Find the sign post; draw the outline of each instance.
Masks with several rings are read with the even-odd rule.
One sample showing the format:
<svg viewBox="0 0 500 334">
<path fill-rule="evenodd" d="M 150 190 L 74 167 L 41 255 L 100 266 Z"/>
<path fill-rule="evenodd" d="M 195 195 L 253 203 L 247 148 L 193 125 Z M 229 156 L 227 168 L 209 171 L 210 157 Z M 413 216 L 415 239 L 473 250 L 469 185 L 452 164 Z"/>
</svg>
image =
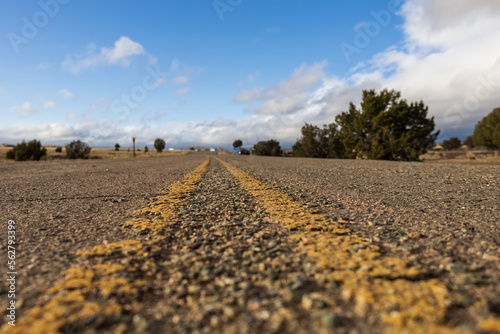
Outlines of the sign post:
<svg viewBox="0 0 500 334">
<path fill-rule="evenodd" d="M 135 137 L 133 137 L 133 156 L 135 159 Z"/>
</svg>

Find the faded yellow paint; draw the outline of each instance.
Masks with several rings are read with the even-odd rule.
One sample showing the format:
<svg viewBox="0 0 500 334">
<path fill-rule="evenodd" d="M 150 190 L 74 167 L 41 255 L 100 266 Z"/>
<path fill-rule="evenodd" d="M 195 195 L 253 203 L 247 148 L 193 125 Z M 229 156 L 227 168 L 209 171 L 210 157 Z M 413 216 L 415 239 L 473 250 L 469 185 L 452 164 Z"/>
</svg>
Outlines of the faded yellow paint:
<svg viewBox="0 0 500 334">
<path fill-rule="evenodd" d="M 264 184 L 245 172 L 222 160 L 218 159 L 238 180 L 248 192 L 254 196 L 266 209 L 272 218 L 294 232 L 293 238 L 300 239 L 310 257 L 330 272 L 329 278 L 341 283 L 342 297 L 355 303 L 355 312 L 361 317 L 371 310 L 381 315 L 381 320 L 391 326 L 389 331 L 396 333 L 464 333 L 468 332 L 447 327 L 445 323 L 445 314 L 450 301 L 450 295 L 445 284 L 435 279 L 427 280 L 416 278 L 424 272 L 413 267 L 409 267 L 402 259 L 382 255 L 378 247 L 371 244 L 364 238 L 357 236 L 325 216 L 306 209 L 283 193 Z M 491 326 L 489 321 L 483 326 Z"/>
<path fill-rule="evenodd" d="M 81 251 L 77 252 L 77 256 L 106 256 L 110 255 L 114 253 L 133 252 L 137 252 L 143 248 L 141 241 L 135 240 L 124 240 L 119 242 L 109 244 L 101 245 L 96 246 L 90 250 L 86 251 Z"/>
<path fill-rule="evenodd" d="M 177 209 L 179 205 L 184 202 L 189 195 L 194 189 L 196 185 L 204 174 L 210 160 L 208 159 L 185 177 L 184 182 L 177 182 L 170 187 L 164 195 L 159 196 L 155 199 L 154 203 L 147 207 L 139 210 L 139 213 L 149 214 L 155 216 L 154 218 L 138 218 L 127 222 L 126 225 L 139 227 L 143 230 L 150 229 L 156 234 L 162 231 L 166 225 L 170 225 L 175 224 L 177 216 Z"/>
<path fill-rule="evenodd" d="M 58 333 L 66 324 L 83 324 L 87 319 L 91 319 L 99 317 L 106 317 L 106 318 L 118 316 L 122 310 L 121 306 L 113 302 L 103 304 L 87 300 L 87 297 L 82 290 L 70 290 L 54 296 L 46 303 L 42 306 L 33 308 L 27 312 L 27 314 L 17 322 L 15 327 L 6 325 L 0 330 L 1 333 L 30 334 L 37 334 Z"/>
<path fill-rule="evenodd" d="M 488 319 L 482 320 L 479 324 L 479 328 L 481 328 L 483 330 L 488 331 L 492 333 L 500 333 L 500 319 L 498 318 L 490 318 Z"/>
<path fill-rule="evenodd" d="M 43 334 L 59 333 L 65 326 L 82 326 L 88 321 L 94 319 L 105 319 L 117 317 L 122 313 L 122 306 L 107 298 L 112 295 L 133 300 L 148 283 L 142 279 L 134 279 L 132 273 L 142 270 L 147 271 L 155 268 L 156 264 L 150 261 L 139 262 L 126 267 L 121 264 L 110 262 L 89 267 L 76 267 L 66 270 L 64 281 L 50 288 L 48 292 L 51 296 L 48 301 L 41 306 L 32 308 L 17 322 L 15 327 L 5 324 L 0 330 L 0 334 L 14 333 Z M 157 215 L 156 219 L 140 218 L 127 222 L 127 225 L 138 226 L 142 229 L 150 229 L 156 233 L 161 231 L 165 225 L 173 223 L 178 211 L 178 207 L 190 194 L 205 172 L 209 159 L 187 175 L 184 181 L 175 183 L 164 195 L 157 197 L 155 202 L 147 208 L 140 210 L 140 212 Z M 114 243 L 96 246 L 89 250 L 77 252 L 78 256 L 86 258 L 138 255 L 146 258 L 154 252 L 161 248 L 157 245 L 163 241 L 164 237 L 156 237 L 148 241 L 126 240 Z"/>
<path fill-rule="evenodd" d="M 102 257 L 109 256 L 115 254 L 120 254 L 124 256 L 137 254 L 143 256 L 147 256 L 154 252 L 159 250 L 161 248 L 157 245 L 160 241 L 164 240 L 164 237 L 156 237 L 149 241 L 125 240 L 114 243 L 103 245 L 99 245 L 89 250 L 77 252 L 77 256 L 90 257 Z"/>
</svg>

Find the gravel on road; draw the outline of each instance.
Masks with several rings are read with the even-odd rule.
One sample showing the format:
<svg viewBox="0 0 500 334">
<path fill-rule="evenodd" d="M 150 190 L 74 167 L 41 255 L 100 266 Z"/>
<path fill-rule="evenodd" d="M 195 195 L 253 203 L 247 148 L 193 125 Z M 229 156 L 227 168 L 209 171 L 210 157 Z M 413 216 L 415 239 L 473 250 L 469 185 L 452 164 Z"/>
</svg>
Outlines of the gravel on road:
<svg viewBox="0 0 500 334">
<path fill-rule="evenodd" d="M 22 319 L 24 310 L 35 306 L 37 302 L 75 260 L 76 251 L 82 249 L 126 239 L 137 239 L 137 232 L 119 226 L 134 217 L 133 212 L 145 206 L 171 184 L 184 178 L 184 176 L 205 160 L 205 156 L 174 157 L 165 158 L 110 160 L 81 160 L 30 162 L 0 164 L 0 196 L 2 231 L 0 246 L 1 279 L 0 292 L 2 303 L 7 300 L 8 285 L 6 280 L 7 274 L 7 223 L 9 219 L 16 222 L 16 250 L 17 292 L 16 296 L 17 316 Z M 0 324 L 7 322 L 7 318 L 3 315 L 0 319 Z"/>
<path fill-rule="evenodd" d="M 251 157 L 229 157 L 225 160 L 247 172 L 259 180 L 283 192 L 303 205 L 331 218 L 381 249 L 383 254 L 400 258 L 413 267 L 425 269 L 429 277 L 435 277 L 444 283 L 452 293 L 449 309 L 446 318 L 450 325 L 478 331 L 472 324 L 486 318 L 498 318 L 500 314 L 500 224 L 500 167 L 445 164 L 432 164 L 377 161 L 301 159 L 288 159 L 286 164 L 282 158 Z M 500 329 L 498 319 L 495 325 Z"/>
<path fill-rule="evenodd" d="M 199 166 L 207 158 L 195 155 L 160 159 L 108 161 L 65 162 L 0 166 L 3 207 L 2 221 L 16 220 L 19 230 L 18 320 L 37 319 L 56 314 L 47 332 L 161 333 L 165 332 L 236 333 L 254 332 L 381 333 L 394 331 L 495 333 L 500 323 L 499 220 L 500 168 L 491 166 L 433 165 L 406 163 L 227 156 L 211 157 L 208 166 Z M 429 291 L 430 299 L 414 298 L 420 292 Z M 2 279 L 2 294 L 6 294 L 7 286 Z"/>
</svg>

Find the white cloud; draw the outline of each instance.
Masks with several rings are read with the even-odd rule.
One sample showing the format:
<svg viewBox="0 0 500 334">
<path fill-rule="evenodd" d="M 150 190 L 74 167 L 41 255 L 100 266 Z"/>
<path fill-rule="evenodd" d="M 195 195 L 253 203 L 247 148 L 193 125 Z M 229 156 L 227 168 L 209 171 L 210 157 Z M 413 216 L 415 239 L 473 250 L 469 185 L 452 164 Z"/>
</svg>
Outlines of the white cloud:
<svg viewBox="0 0 500 334">
<path fill-rule="evenodd" d="M 481 0 L 470 2 L 465 0 L 432 2 L 428 0 L 407 0 L 400 11 L 404 21 L 401 27 L 405 37 L 401 42 L 374 56 L 368 61 L 355 65 L 348 73 L 325 74 L 326 62 L 300 66 L 286 78 L 272 87 L 256 87 L 243 91 L 234 98 L 235 102 L 248 103 L 248 109 L 253 112 L 243 119 L 233 120 L 218 119 L 195 122 L 172 122 L 155 125 L 131 126 L 120 127 L 112 122 L 87 122 L 76 125 L 65 124 L 0 126 L 0 131 L 7 142 L 14 142 L 23 138 L 27 130 L 45 142 L 54 141 L 63 142 L 75 139 L 82 139 L 95 145 L 112 147 L 115 143 L 136 136 L 139 144 L 151 146 L 155 138 L 162 137 L 173 147 L 230 145 L 235 138 L 241 137 L 245 146 L 251 146 L 259 140 L 274 138 L 290 146 L 300 135 L 300 128 L 306 122 L 320 125 L 332 122 L 337 114 L 348 109 L 349 102 L 360 103 L 362 89 L 378 89 L 387 88 L 401 91 L 402 97 L 410 101 L 423 100 L 429 107 L 429 116 L 435 116 L 437 128 L 443 130 L 447 135 L 470 134 L 476 121 L 500 105 L 500 44 L 493 42 L 500 40 L 500 14 L 496 2 Z M 187 66 L 175 58 L 171 65 L 172 77 L 189 76 L 199 68 Z M 163 119 L 161 113 L 144 116 L 144 120 Z"/>
<path fill-rule="evenodd" d="M 482 39 L 488 36 L 492 33 L 489 29 L 496 28 L 498 24 L 498 18 L 500 14 L 500 4 L 498 1 L 484 0 L 473 1 L 465 0 L 459 0 L 455 1 L 449 0 L 440 1 L 420 0 L 408 0 L 402 5 L 401 13 L 405 19 L 403 30 L 405 34 L 407 45 L 412 51 L 418 48 L 422 50 L 431 49 L 443 50 L 450 49 L 457 47 L 462 47 L 470 42 L 474 42 L 477 38 Z"/>
<path fill-rule="evenodd" d="M 291 113 L 296 111 L 303 107 L 307 99 L 307 93 L 316 86 L 325 75 L 324 68 L 328 62 L 324 61 L 320 63 L 315 63 L 309 66 L 303 64 L 298 68 L 286 79 L 280 82 L 275 86 L 265 90 L 261 87 L 256 87 L 252 89 L 244 91 L 237 95 L 234 99 L 235 102 L 249 102 L 263 100 L 266 102 L 253 110 L 257 113 L 264 114 L 271 114 L 275 113 L 282 114 Z"/>
<path fill-rule="evenodd" d="M 357 30 L 365 26 L 368 22 L 369 21 L 362 21 L 358 23 L 354 26 L 354 30 Z"/>
<path fill-rule="evenodd" d="M 141 121 L 142 123 L 146 123 L 152 121 L 158 122 L 159 121 L 163 120 L 163 118 L 167 115 L 167 111 L 166 108 L 162 107 L 163 108 L 159 108 L 154 114 L 152 114 L 149 112 L 144 113 L 142 117 L 141 116 Z"/>
<path fill-rule="evenodd" d="M 67 121 L 73 121 L 79 123 L 84 123 L 86 124 L 95 121 L 95 118 L 93 114 L 88 112 L 82 113 L 68 112 L 65 117 Z"/>
<path fill-rule="evenodd" d="M 35 107 L 31 105 L 31 103 L 26 101 L 21 105 L 12 107 L 11 110 L 19 112 L 22 116 L 28 116 L 34 114 L 38 112 L 38 109 Z"/>
<path fill-rule="evenodd" d="M 132 56 L 141 55 L 148 55 L 150 65 L 153 64 L 158 60 L 154 56 L 146 54 L 144 47 L 140 44 L 132 40 L 128 37 L 122 36 L 115 42 L 112 48 L 101 47 L 99 54 L 95 52 L 95 45 L 90 45 L 86 56 L 76 55 L 68 55 L 62 66 L 65 69 L 74 74 L 78 73 L 82 70 L 103 65 L 120 65 L 126 68 L 130 64 Z"/>
<path fill-rule="evenodd" d="M 300 94 L 307 90 L 320 81 L 325 76 L 324 68 L 328 63 L 324 61 L 320 63 L 317 62 L 308 67 L 305 63 L 298 68 L 286 79 L 277 84 L 276 86 L 268 90 L 264 95 L 268 98 L 274 98 L 289 94 Z"/>
<path fill-rule="evenodd" d="M 114 43 L 114 48 L 109 49 L 107 48 L 101 48 L 101 54 L 107 64 L 120 64 L 124 66 L 129 66 L 130 61 L 128 57 L 135 55 L 139 55 L 144 53 L 144 49 L 142 45 L 138 43 L 133 41 L 127 37 L 123 36 Z"/>
<path fill-rule="evenodd" d="M 72 99 L 76 97 L 75 94 L 74 94 L 66 89 L 62 89 L 58 91 L 59 96 L 64 99 Z"/>
<path fill-rule="evenodd" d="M 204 70 L 202 67 L 198 66 L 191 66 L 183 62 L 176 58 L 174 58 L 171 63 L 170 69 L 170 73 L 174 75 L 189 76 L 187 75 L 196 74 L 203 72 Z"/>
<path fill-rule="evenodd" d="M 203 67 L 196 66 L 192 66 L 185 63 L 176 58 L 174 58 L 171 63 L 169 74 L 175 77 L 170 81 L 174 84 L 179 85 L 184 85 L 188 84 L 190 80 L 190 76 L 198 74 L 204 71 Z M 177 90 L 175 94 L 180 96 L 188 93 L 191 89 L 188 87 L 184 87 Z M 166 80 L 162 80 L 161 84 L 165 84 Z"/>
<path fill-rule="evenodd" d="M 472 2 L 464 0 L 452 1 L 409 0 L 402 7 L 402 14 L 404 18 L 405 46 L 391 48 L 373 58 L 371 73 L 382 73 L 389 68 L 394 72 L 381 82 L 386 86 L 400 90 L 405 97 L 412 100 L 423 100 L 430 108 L 429 113 L 436 117 L 437 127 L 442 129 L 445 134 L 459 131 L 472 133 L 475 122 L 487 114 L 495 106 L 500 105 L 500 44 L 491 42 L 500 40 L 500 2 L 480 0 Z"/>
<path fill-rule="evenodd" d="M 297 139 L 297 130 L 303 123 L 304 119 L 297 118 L 293 115 L 251 115 L 243 119 L 237 120 L 229 120 L 221 119 L 196 122 L 169 122 L 156 125 L 152 124 L 120 126 L 115 121 L 79 121 L 71 125 L 62 123 L 42 124 L 21 124 L 7 127 L 0 125 L 0 131 L 6 142 L 13 142 L 21 140 L 27 132 L 34 134 L 36 138 L 47 144 L 63 144 L 76 139 L 83 140 L 93 147 L 112 147 L 116 142 L 129 141 L 131 137 L 136 137 L 137 145 L 147 145 L 151 147 L 155 139 L 159 137 L 164 139 L 170 146 L 186 148 L 190 145 L 213 146 L 225 146 L 229 148 L 234 138 L 241 138 L 247 146 L 251 146 L 261 139 L 278 138 L 283 142 L 283 138 Z M 143 122 L 163 120 L 167 113 L 165 109 L 161 108 L 154 113 L 143 115 Z M 74 113 L 69 113 L 66 119 L 74 121 L 81 117 Z"/>
<path fill-rule="evenodd" d="M 154 82 L 154 86 L 162 86 L 166 84 L 167 79 L 164 77 L 163 77 L 159 79 Z"/>
<path fill-rule="evenodd" d="M 248 74 L 247 79 L 250 82 L 254 82 L 261 74 L 262 73 L 258 70 L 254 73 Z"/>
<path fill-rule="evenodd" d="M 451 3 L 450 1 L 436 1 L 426 0 L 419 3 L 408 2 L 409 9 L 422 6 L 432 25 L 436 29 L 442 29 L 448 26 L 453 26 L 465 24 L 469 22 L 474 22 L 478 16 L 487 16 L 496 17 L 500 12 L 500 2 L 493 0 L 477 0 L 473 1 L 467 0 L 456 0 Z"/>
<path fill-rule="evenodd" d="M 77 114 L 70 112 L 72 113 L 68 113 L 66 116 L 66 119 L 69 120 L 73 120 L 77 118 L 78 116 Z"/>
<path fill-rule="evenodd" d="M 247 102 L 255 100 L 259 100 L 263 99 L 263 95 L 264 89 L 263 87 L 256 87 L 249 90 L 244 91 L 237 95 L 234 99 L 235 102 Z"/>
<path fill-rule="evenodd" d="M 177 77 L 172 79 L 172 82 L 176 84 L 187 84 L 189 82 L 189 78 L 186 76 L 179 76 Z"/>
<path fill-rule="evenodd" d="M 183 88 L 182 88 L 176 91 L 176 94 L 179 95 L 184 95 L 190 91 L 191 89 L 189 87 L 185 87 Z"/>
<path fill-rule="evenodd" d="M 56 106 L 56 104 L 52 101 L 46 101 L 42 107 L 42 109 L 46 109 L 55 108 Z"/>
<path fill-rule="evenodd" d="M 404 40 L 375 55 L 368 61 L 356 65 L 342 77 L 323 73 L 324 64 L 303 65 L 288 78 L 270 88 L 255 87 L 242 92 L 235 97 L 233 101 L 250 103 L 248 109 L 258 114 L 285 114 L 317 124 L 331 123 L 336 115 L 348 108 L 350 102 L 359 103 L 363 89 L 378 89 L 387 88 L 401 91 L 402 97 L 410 101 L 424 101 L 429 107 L 429 116 L 435 116 L 436 127 L 446 136 L 455 135 L 464 136 L 471 133 L 476 122 L 500 104 L 500 44 L 492 42 L 500 40 L 500 3 L 491 1 L 444 0 L 439 2 L 428 0 L 407 0 L 402 6 L 400 14 L 405 21 L 401 28 L 404 33 Z"/>
<path fill-rule="evenodd" d="M 307 100 L 307 94 L 297 94 L 295 95 L 284 96 L 280 97 L 271 99 L 267 101 L 257 108 L 256 111 L 261 114 L 285 114 L 295 112 L 304 106 Z"/>
</svg>

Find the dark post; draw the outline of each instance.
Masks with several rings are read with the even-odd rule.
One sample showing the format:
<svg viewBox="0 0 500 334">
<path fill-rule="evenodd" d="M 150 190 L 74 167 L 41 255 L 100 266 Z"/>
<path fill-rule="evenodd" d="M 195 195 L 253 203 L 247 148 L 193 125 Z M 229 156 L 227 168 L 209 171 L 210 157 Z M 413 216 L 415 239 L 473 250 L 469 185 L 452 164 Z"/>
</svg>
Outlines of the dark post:
<svg viewBox="0 0 500 334">
<path fill-rule="evenodd" d="M 135 159 L 135 137 L 133 137 L 133 156 Z"/>
</svg>

